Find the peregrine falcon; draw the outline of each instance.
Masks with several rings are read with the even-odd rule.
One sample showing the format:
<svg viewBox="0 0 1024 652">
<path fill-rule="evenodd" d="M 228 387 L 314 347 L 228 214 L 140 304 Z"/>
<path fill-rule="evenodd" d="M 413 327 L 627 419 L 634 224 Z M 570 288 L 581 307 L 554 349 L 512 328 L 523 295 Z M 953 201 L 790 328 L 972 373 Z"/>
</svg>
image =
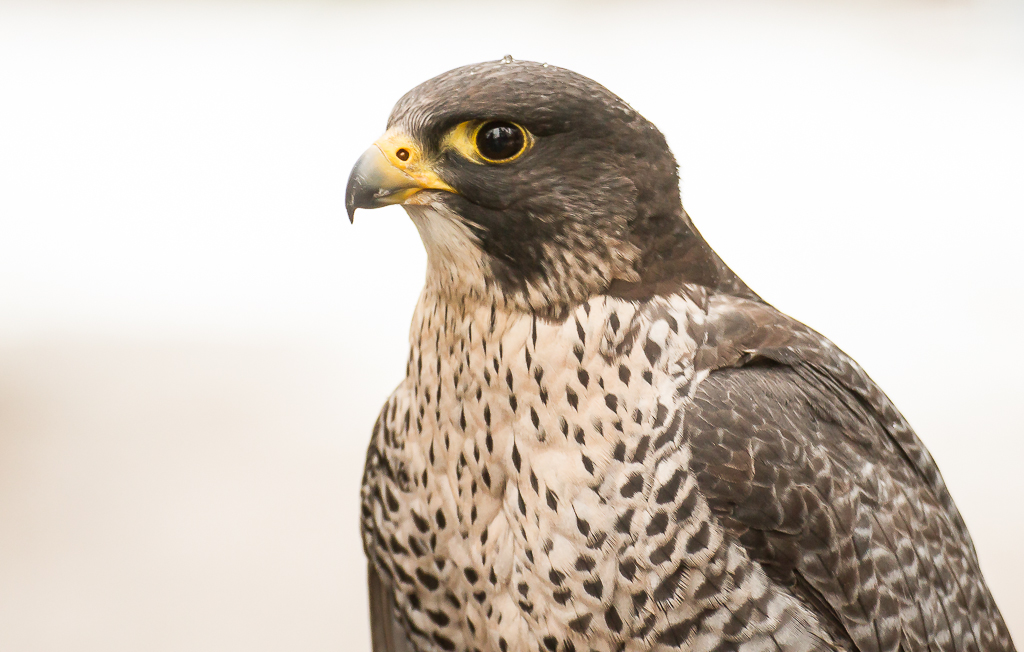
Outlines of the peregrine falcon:
<svg viewBox="0 0 1024 652">
<path fill-rule="evenodd" d="M 798 651 L 1013 651 L 1013 642 L 983 578 L 972 540 L 931 456 L 899 411 L 859 366 L 826 338 L 767 304 L 726 266 L 700 235 L 681 205 L 676 162 L 659 130 L 606 88 L 570 70 L 508 58 L 451 70 L 414 88 L 396 103 L 384 134 L 358 159 L 347 185 L 347 211 L 401 203 L 420 233 L 428 258 L 425 284 L 412 321 L 406 376 L 385 404 L 372 431 L 362 488 L 361 528 L 368 566 L 373 649 L 377 652 Z"/>
</svg>

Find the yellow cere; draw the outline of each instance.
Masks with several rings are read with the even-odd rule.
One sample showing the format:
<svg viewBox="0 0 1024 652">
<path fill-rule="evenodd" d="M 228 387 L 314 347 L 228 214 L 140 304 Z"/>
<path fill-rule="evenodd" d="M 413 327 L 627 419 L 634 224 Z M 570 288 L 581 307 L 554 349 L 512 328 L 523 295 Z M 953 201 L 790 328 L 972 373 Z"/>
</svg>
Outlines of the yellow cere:
<svg viewBox="0 0 1024 652">
<path fill-rule="evenodd" d="M 425 159 L 421 146 L 415 140 L 403 131 L 392 129 L 387 132 L 374 143 L 381 151 L 389 163 L 414 181 L 418 187 L 410 196 L 420 189 L 427 189 L 440 190 L 455 193 L 456 191 L 439 177 L 432 166 L 433 162 Z"/>
</svg>

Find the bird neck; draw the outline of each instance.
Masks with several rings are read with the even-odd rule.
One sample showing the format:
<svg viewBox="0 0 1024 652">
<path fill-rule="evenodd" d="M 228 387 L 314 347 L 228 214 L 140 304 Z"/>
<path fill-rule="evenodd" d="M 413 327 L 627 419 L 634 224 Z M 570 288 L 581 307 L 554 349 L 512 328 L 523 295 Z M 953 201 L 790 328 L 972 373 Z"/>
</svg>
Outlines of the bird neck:
<svg viewBox="0 0 1024 652">
<path fill-rule="evenodd" d="M 631 239 L 642 252 L 638 268 L 639 280 L 633 281 L 614 280 L 608 288 L 607 295 L 630 300 L 638 301 L 685 292 L 687 286 L 700 286 L 714 293 L 729 294 L 760 301 L 759 297 L 727 266 L 708 244 L 693 224 L 690 218 L 681 205 L 676 209 L 639 220 L 634 224 Z"/>
</svg>

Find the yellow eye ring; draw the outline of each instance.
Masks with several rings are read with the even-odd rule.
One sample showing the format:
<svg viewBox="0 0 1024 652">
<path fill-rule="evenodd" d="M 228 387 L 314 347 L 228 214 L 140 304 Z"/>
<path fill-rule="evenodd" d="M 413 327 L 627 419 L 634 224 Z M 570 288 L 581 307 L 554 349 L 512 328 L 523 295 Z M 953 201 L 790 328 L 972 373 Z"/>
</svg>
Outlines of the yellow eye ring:
<svg viewBox="0 0 1024 652">
<path fill-rule="evenodd" d="M 517 159 L 530 149 L 533 143 L 533 137 L 528 130 L 517 124 L 502 120 L 475 120 L 462 123 L 451 130 L 445 140 L 445 145 L 457 151 L 470 160 L 484 164 L 505 164 Z"/>
<path fill-rule="evenodd" d="M 526 150 L 528 142 L 525 129 L 513 123 L 495 120 L 482 123 L 475 129 L 473 137 L 473 144 L 478 155 L 486 161 L 494 163 L 507 163 L 517 158 Z"/>
</svg>

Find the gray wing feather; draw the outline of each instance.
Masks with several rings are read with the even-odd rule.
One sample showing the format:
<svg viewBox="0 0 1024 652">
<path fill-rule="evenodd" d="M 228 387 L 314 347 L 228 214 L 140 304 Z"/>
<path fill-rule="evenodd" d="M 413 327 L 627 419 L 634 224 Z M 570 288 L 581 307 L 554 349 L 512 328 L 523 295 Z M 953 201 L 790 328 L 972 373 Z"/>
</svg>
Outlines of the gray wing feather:
<svg viewBox="0 0 1024 652">
<path fill-rule="evenodd" d="M 369 603 L 370 615 L 372 648 L 373 652 L 415 652 L 411 640 L 399 621 L 395 611 L 392 589 L 389 584 L 385 583 L 376 571 L 371 563 L 368 568 Z"/>
<path fill-rule="evenodd" d="M 935 650 L 1014 650 L 1012 641 L 982 577 L 972 542 L 930 455 L 889 400 L 854 362 L 819 334 L 763 304 L 729 297 L 712 304 L 701 362 L 710 374 L 695 390 L 687 410 L 684 435 L 692 451 L 691 466 L 701 490 L 723 525 L 774 580 L 787 586 L 823 617 L 835 639 L 860 652 Z"/>
</svg>

